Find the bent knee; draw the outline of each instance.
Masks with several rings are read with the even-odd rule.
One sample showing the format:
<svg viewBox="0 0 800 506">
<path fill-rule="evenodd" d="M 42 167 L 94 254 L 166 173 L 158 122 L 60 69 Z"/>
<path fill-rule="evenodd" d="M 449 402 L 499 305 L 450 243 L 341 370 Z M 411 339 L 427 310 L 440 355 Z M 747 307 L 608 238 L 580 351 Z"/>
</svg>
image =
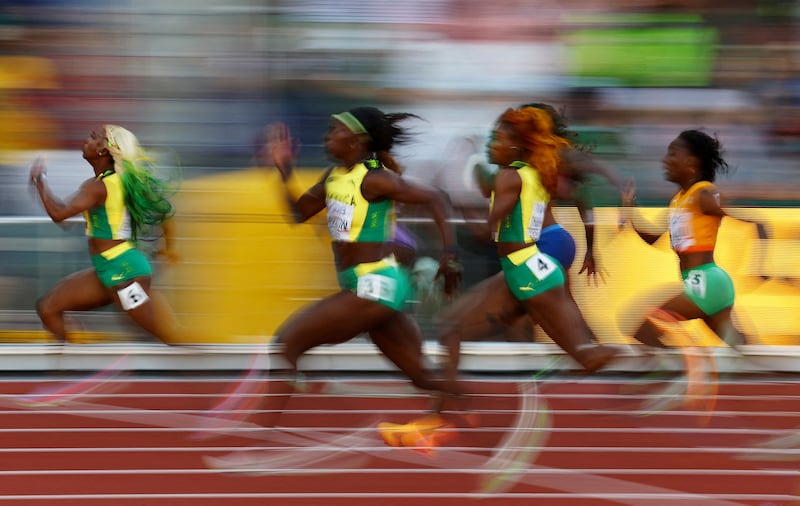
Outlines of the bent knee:
<svg viewBox="0 0 800 506">
<path fill-rule="evenodd" d="M 40 318 L 44 318 L 50 315 L 59 313 L 59 310 L 55 308 L 50 297 L 44 296 L 36 300 L 35 307 L 37 313 Z"/>
</svg>

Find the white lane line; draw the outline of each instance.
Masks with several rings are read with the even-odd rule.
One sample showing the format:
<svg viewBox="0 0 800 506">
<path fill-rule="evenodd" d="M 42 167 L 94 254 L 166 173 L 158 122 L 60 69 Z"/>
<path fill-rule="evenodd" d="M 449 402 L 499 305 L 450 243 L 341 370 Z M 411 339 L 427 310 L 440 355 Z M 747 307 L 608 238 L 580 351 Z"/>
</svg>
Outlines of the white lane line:
<svg viewBox="0 0 800 506">
<path fill-rule="evenodd" d="M 710 469 L 640 469 L 636 468 L 620 469 L 591 468 L 580 470 L 587 473 L 600 475 L 641 476 L 663 475 L 676 476 L 707 476 L 720 477 L 739 476 L 746 477 L 769 476 L 780 477 L 785 476 L 798 477 L 798 471 L 793 469 L 726 470 Z M 348 473 L 371 475 L 371 474 L 432 474 L 436 475 L 459 474 L 474 474 L 481 475 L 486 473 L 485 469 L 462 468 L 445 469 L 441 468 L 409 468 L 395 467 L 354 469 L 338 466 L 334 468 L 302 468 L 292 467 L 248 468 L 252 472 L 264 471 L 272 473 L 291 475 Z M 30 476 L 53 475 L 63 476 L 110 475 L 213 474 L 219 474 L 219 469 L 199 468 L 151 468 L 145 469 L 132 468 L 128 469 L 86 469 L 64 470 L 57 469 L 47 470 L 18 470 L 0 471 L 0 476 Z M 524 469 L 523 474 L 549 475 L 554 476 L 574 474 L 574 471 L 556 468 Z"/>
<path fill-rule="evenodd" d="M 62 494 L 0 495 L 0 501 L 51 500 L 95 500 L 192 499 L 321 499 L 329 500 L 340 499 L 426 499 L 430 500 L 443 499 L 483 499 L 488 497 L 484 494 L 455 492 L 431 493 L 406 493 L 398 492 L 376 493 L 300 493 L 178 493 L 174 494 L 158 493 L 80 494 Z M 657 494 L 598 492 L 588 493 L 500 493 L 491 495 L 491 499 L 585 499 L 614 501 L 635 506 L 674 506 L 678 500 L 682 506 L 742 506 L 742 503 L 729 501 L 795 501 L 798 496 L 775 494 L 712 494 L 708 495 L 685 493 L 661 493 Z"/>
<path fill-rule="evenodd" d="M 615 500 L 632 506 L 640 506 L 643 498 L 660 498 L 662 505 L 675 504 L 674 500 L 688 500 L 699 506 L 731 506 L 738 503 L 729 502 L 726 498 L 752 497 L 745 495 L 733 495 L 729 496 L 688 494 L 666 488 L 648 485 L 591 474 L 579 469 L 564 470 L 569 479 L 559 480 L 559 486 L 566 494 L 536 494 L 529 497 L 555 498 L 586 497 L 597 498 L 607 494 Z M 479 468 L 487 459 L 483 456 L 456 450 L 437 453 L 436 459 L 429 459 L 409 450 L 388 449 L 384 447 L 379 457 L 417 465 L 421 467 L 456 468 Z M 148 425 L 163 424 L 167 421 L 196 422 L 203 417 L 154 411 L 143 417 L 139 412 L 129 413 L 127 408 L 120 408 L 77 403 L 79 407 L 91 411 L 101 408 L 103 416 L 130 422 L 132 417 L 134 422 Z M 292 445 L 296 444 L 305 445 L 312 443 L 329 443 L 334 434 L 318 432 L 291 433 L 289 429 L 265 429 L 260 427 L 249 434 L 250 438 L 274 441 Z M 517 482 L 553 489 L 553 483 L 548 475 L 525 474 Z M 396 498 L 405 495 L 396 493 L 388 494 L 345 494 L 340 497 L 355 497 Z M 167 494 L 156 498 L 209 497 L 214 494 Z M 450 496 L 459 498 L 486 497 L 486 494 L 456 493 Z M 412 494 L 408 497 L 436 498 L 449 496 L 435 494 Z M 252 497 L 281 498 L 280 494 L 258 494 Z M 270 474 L 276 473 L 266 461 L 263 467 Z M 320 494 L 316 497 L 336 498 L 338 494 Z M 237 494 L 220 494 L 220 497 L 235 498 Z M 307 497 L 306 495 L 288 494 L 284 497 Z M 69 496 L 73 498 L 95 498 L 99 496 Z M 492 449 L 470 448 L 470 451 L 484 451 Z M 548 468 L 532 464 L 529 469 Z M 335 453 L 354 449 L 338 448 Z M 508 494 L 509 497 L 522 497 L 518 494 Z M 39 496 L 48 499 L 62 496 Z M 619 494 L 619 490 L 625 490 L 627 494 Z M 193 427 L 196 423 L 182 425 Z M 126 497 L 117 495 L 111 497 L 120 498 Z M 586 490 L 591 490 L 592 494 L 586 494 Z M 22 496 L 26 498 L 36 496 Z"/>
<path fill-rule="evenodd" d="M 91 415 L 101 418 L 116 412 L 124 411 L 131 415 L 152 414 L 190 417 L 196 420 L 209 420 L 215 417 L 196 415 L 198 413 L 208 413 L 206 409 L 191 409 L 179 410 L 136 408 L 70 401 L 67 406 L 59 408 L 21 407 L 17 409 L 0 410 L 0 416 L 7 415 L 15 416 L 28 415 Z M 694 417 L 708 415 L 707 411 L 699 410 L 662 411 L 644 416 L 635 410 L 576 409 L 550 409 L 551 413 L 558 415 L 582 416 L 639 415 L 635 418 L 680 417 Z M 775 418 L 779 417 L 800 418 L 800 411 L 774 411 L 766 412 L 758 411 L 714 410 L 713 415 L 728 417 L 754 417 Z M 375 415 L 376 409 L 293 409 L 283 412 L 289 415 L 317 415 L 321 414 L 332 415 Z M 521 411 L 511 409 L 474 409 L 469 412 L 484 415 L 513 415 Z M 420 409 L 410 408 L 406 409 L 383 409 L 379 412 L 384 415 L 419 415 Z M 248 414 L 271 413 L 275 411 L 254 409 L 240 411 Z M 217 413 L 225 413 L 228 411 L 220 411 Z"/>
<path fill-rule="evenodd" d="M 572 453 L 595 454 L 620 453 L 633 454 L 637 453 L 682 454 L 744 454 L 800 456 L 800 448 L 770 448 L 754 447 L 750 448 L 734 447 L 628 447 L 606 446 L 601 447 L 587 446 L 568 446 L 570 447 L 510 445 L 503 448 L 510 450 L 523 451 L 521 450 L 544 451 L 550 454 Z M 302 446 L 298 447 L 274 446 L 189 447 L 93 447 L 67 448 L 63 447 L 45 448 L 32 448 L 0 449 L 1 454 L 16 453 L 158 453 L 182 452 L 184 453 L 199 452 L 256 450 L 266 452 L 272 451 L 315 452 L 321 449 L 334 450 L 346 449 L 339 446 L 323 445 L 325 446 Z M 495 449 L 473 446 L 442 446 L 436 448 L 436 454 L 471 452 L 484 452 Z M 360 451 L 375 453 L 387 453 L 398 450 L 384 445 L 364 445 L 356 447 Z M 329 437 L 334 436 L 344 437 L 358 433 L 332 434 L 328 433 Z M 371 439 L 367 442 L 377 442 Z M 800 479 L 800 470 L 797 475 Z M 351 450 L 351 446 L 345 448 Z"/>
<path fill-rule="evenodd" d="M 671 434 L 682 435 L 691 434 L 714 435 L 741 435 L 785 437 L 785 442 L 800 445 L 800 435 L 797 429 L 762 429 L 740 428 L 716 428 L 696 427 L 692 428 L 670 427 L 639 427 L 634 430 L 638 433 L 651 434 Z M 0 428 L 0 434 L 51 433 L 73 433 L 77 432 L 106 433 L 142 433 L 177 432 L 194 431 L 195 427 L 54 427 L 32 428 L 22 427 L 20 428 Z M 619 433 L 630 434 L 632 429 L 627 427 L 585 428 L 580 427 L 564 428 L 552 427 L 551 432 L 590 434 L 614 434 Z M 297 433 L 310 432 L 372 432 L 376 429 L 371 427 L 314 426 L 307 427 L 293 427 L 292 431 Z M 495 433 L 509 429 L 502 426 L 488 426 L 472 428 L 459 428 L 460 433 Z M 254 429 L 245 427 L 232 429 L 232 435 L 241 435 L 237 432 L 246 432 Z"/>
</svg>

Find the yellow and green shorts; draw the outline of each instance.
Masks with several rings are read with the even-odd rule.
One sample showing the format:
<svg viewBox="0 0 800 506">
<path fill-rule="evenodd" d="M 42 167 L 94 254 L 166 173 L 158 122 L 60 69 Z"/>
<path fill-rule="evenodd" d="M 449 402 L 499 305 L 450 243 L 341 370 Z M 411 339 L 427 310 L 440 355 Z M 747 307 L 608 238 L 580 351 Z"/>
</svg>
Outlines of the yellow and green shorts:
<svg viewBox="0 0 800 506">
<path fill-rule="evenodd" d="M 338 281 L 341 289 L 351 291 L 361 298 L 377 302 L 398 311 L 404 311 L 407 302 L 412 296 L 412 290 L 410 280 L 406 270 L 399 266 L 392 256 L 378 261 L 360 264 L 342 271 L 338 272 Z"/>
<path fill-rule="evenodd" d="M 91 256 L 91 261 L 102 284 L 107 287 L 113 287 L 138 277 L 152 275 L 152 268 L 145 255 L 138 250 L 129 242 L 124 242 L 98 254 Z"/>
<path fill-rule="evenodd" d="M 552 257 L 541 252 L 535 244 L 500 258 L 500 264 L 507 284 L 514 295 L 519 300 L 526 300 L 559 286 L 565 284 L 565 275 L 560 263 Z"/>
</svg>

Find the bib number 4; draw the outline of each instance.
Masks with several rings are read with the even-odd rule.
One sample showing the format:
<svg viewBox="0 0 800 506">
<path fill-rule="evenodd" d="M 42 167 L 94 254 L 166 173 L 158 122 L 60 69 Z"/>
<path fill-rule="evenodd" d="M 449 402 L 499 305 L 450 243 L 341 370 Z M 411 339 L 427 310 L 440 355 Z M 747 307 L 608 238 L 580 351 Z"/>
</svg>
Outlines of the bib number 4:
<svg viewBox="0 0 800 506">
<path fill-rule="evenodd" d="M 556 264 L 548 257 L 540 253 L 539 252 L 526 261 L 526 264 L 536 278 L 542 280 L 546 278 L 558 268 Z"/>
</svg>

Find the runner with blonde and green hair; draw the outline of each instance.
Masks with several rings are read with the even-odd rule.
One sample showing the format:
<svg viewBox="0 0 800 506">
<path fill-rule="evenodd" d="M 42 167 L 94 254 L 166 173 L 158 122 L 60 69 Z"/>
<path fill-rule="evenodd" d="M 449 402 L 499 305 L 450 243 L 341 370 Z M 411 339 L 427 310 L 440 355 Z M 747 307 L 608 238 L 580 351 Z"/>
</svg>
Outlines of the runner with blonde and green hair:
<svg viewBox="0 0 800 506">
<path fill-rule="evenodd" d="M 143 236 L 150 227 L 160 225 L 165 234 L 165 248 L 161 253 L 170 261 L 178 257 L 173 253 L 169 222 L 174 210 L 168 198 L 170 192 L 166 184 L 155 175 L 154 166 L 134 135 L 125 128 L 115 125 L 101 125 L 87 138 L 83 147 L 83 158 L 92 166 L 94 175 L 83 183 L 77 192 L 64 201 L 54 195 L 47 184 L 46 167 L 41 159 L 36 161 L 30 170 L 30 181 L 37 191 L 45 210 L 55 223 L 80 214 L 84 214 L 92 267 L 68 276 L 37 302 L 37 311 L 45 327 L 63 342 L 68 339 L 63 317 L 66 311 L 88 310 L 115 303 L 145 330 L 169 344 L 185 338 L 180 331 L 165 301 L 151 290 L 152 268 L 148 259 L 137 247 L 136 239 Z"/>
</svg>

